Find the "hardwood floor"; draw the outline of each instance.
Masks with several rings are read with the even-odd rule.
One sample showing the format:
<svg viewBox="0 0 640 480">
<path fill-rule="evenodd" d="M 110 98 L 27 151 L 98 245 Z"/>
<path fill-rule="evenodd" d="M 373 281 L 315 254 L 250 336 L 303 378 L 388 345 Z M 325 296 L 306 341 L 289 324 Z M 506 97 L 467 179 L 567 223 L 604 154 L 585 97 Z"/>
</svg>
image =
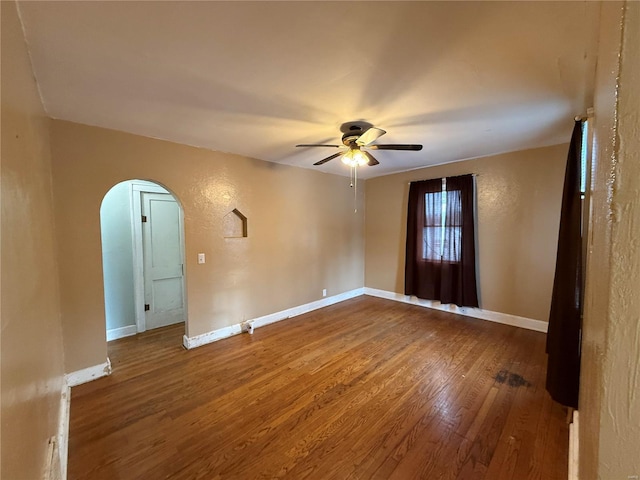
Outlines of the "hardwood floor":
<svg viewBox="0 0 640 480">
<path fill-rule="evenodd" d="M 292 479 L 567 479 L 568 429 L 563 408 L 551 400 L 544 387 L 546 357 L 543 334 L 367 296 L 363 296 L 259 329 L 186 352 L 181 346 L 182 324 L 111 342 L 108 349 L 113 368 L 112 375 L 72 389 L 69 452 L 69 479 L 266 479 L 286 477 Z"/>
</svg>

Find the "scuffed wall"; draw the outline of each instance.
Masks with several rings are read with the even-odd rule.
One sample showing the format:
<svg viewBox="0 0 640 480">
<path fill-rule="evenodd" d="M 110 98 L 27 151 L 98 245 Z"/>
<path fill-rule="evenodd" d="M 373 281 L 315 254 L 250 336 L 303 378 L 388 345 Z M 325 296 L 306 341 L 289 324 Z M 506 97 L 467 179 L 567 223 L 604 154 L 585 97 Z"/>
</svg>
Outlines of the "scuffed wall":
<svg viewBox="0 0 640 480">
<path fill-rule="evenodd" d="M 640 474 L 640 332 L 640 144 L 640 119 L 638 115 L 640 100 L 640 4 L 636 2 L 603 2 L 601 6 L 601 22 L 599 56 L 594 104 L 591 209 L 584 316 L 580 405 L 580 480 L 630 478 Z"/>
<path fill-rule="evenodd" d="M 42 479 L 49 437 L 57 435 L 63 379 L 63 359 L 56 260 L 55 254 L 50 161 L 49 124 L 40 101 L 20 23 L 14 2 L 1 1 L 1 120 L 2 124 L 1 141 L 1 285 L 1 430 L 2 444 L 0 477 L 4 479 Z"/>
<path fill-rule="evenodd" d="M 600 464 L 599 472 L 600 478 L 627 478 L 633 475 L 640 476 L 640 111 L 640 2 L 627 2 L 624 14 L 618 93 L 616 159 L 613 174 L 614 180 L 611 201 L 611 252 L 610 259 L 611 277 L 607 335 L 603 376 L 603 401 L 601 413 Z"/>
</svg>

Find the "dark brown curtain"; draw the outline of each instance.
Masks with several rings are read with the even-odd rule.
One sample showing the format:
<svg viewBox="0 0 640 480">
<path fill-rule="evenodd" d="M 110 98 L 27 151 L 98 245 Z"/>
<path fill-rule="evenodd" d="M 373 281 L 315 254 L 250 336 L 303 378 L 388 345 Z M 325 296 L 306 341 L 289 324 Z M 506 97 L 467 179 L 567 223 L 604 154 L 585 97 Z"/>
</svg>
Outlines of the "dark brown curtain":
<svg viewBox="0 0 640 480">
<path fill-rule="evenodd" d="M 437 300 L 444 304 L 452 303 L 461 306 L 478 307 L 475 264 L 474 195 L 473 175 L 446 178 L 446 189 L 443 193 L 442 178 L 411 183 L 408 204 L 405 274 L 405 294 L 425 299 Z M 446 208 L 444 229 L 442 225 L 442 195 L 446 195 Z"/>
<path fill-rule="evenodd" d="M 553 399 L 564 405 L 577 408 L 579 387 L 581 319 L 583 298 L 582 263 L 582 237 L 581 232 L 582 210 L 581 188 L 582 122 L 577 120 L 573 130 L 566 167 L 559 233 L 556 266 L 547 338 L 547 348 L 548 358 L 546 387 Z"/>
</svg>

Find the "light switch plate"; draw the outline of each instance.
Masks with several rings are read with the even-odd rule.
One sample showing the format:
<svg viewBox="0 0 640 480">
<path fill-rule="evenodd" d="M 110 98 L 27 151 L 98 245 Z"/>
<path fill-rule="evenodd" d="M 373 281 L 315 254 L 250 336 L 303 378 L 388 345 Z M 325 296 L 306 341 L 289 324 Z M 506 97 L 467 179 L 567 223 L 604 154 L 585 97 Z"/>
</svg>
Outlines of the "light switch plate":
<svg viewBox="0 0 640 480">
<path fill-rule="evenodd" d="M 198 264 L 205 264 L 206 260 L 205 257 L 205 253 L 198 253 Z"/>
</svg>

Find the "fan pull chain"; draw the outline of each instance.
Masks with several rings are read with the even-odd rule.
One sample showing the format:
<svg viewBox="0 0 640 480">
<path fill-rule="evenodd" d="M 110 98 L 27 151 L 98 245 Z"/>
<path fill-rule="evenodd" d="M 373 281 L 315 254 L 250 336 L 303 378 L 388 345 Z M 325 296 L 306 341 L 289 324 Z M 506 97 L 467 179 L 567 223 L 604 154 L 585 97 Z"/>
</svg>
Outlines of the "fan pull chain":
<svg viewBox="0 0 640 480">
<path fill-rule="evenodd" d="M 354 189 L 354 213 L 357 213 L 357 164 L 350 166 L 350 187 Z"/>
<path fill-rule="evenodd" d="M 354 189 L 354 213 L 357 213 L 357 165 L 354 165 L 353 167 L 354 183 L 353 181 Z"/>
</svg>

